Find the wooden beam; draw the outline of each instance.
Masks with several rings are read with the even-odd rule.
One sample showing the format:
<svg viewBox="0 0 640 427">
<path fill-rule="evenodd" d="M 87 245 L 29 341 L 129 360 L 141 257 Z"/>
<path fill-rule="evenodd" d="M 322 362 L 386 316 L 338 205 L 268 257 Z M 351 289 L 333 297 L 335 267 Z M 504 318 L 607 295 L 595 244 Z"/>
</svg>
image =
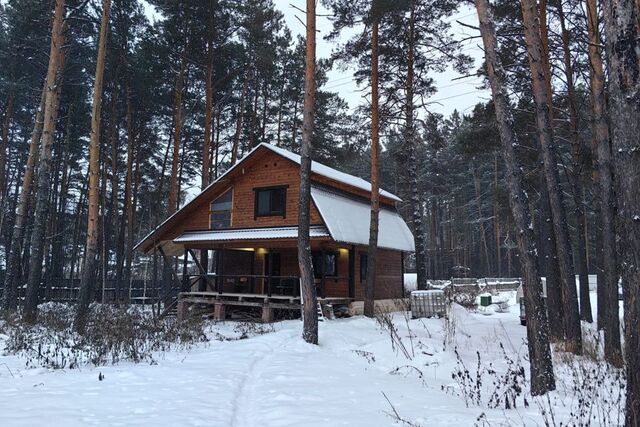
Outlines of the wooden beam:
<svg viewBox="0 0 640 427">
<path fill-rule="evenodd" d="M 184 251 L 183 261 L 182 278 L 182 290 L 184 291 L 189 289 L 188 265 L 188 252 L 186 248 Z"/>
<path fill-rule="evenodd" d="M 356 250 L 355 245 L 352 245 L 348 253 L 349 258 L 348 263 L 348 294 L 349 298 L 355 298 L 355 264 Z"/>
</svg>

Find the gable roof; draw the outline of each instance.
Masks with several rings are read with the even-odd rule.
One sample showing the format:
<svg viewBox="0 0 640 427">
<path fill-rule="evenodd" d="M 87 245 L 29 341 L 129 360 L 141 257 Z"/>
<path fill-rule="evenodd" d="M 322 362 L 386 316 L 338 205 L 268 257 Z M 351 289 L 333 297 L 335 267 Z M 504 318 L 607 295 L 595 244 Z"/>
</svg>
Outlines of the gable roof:
<svg viewBox="0 0 640 427">
<path fill-rule="evenodd" d="M 215 180 L 206 187 L 194 198 L 166 219 L 158 226 L 150 232 L 133 247 L 133 251 L 144 245 L 158 232 L 167 228 L 175 218 L 197 203 L 215 186 L 226 179 L 234 170 L 238 169 L 250 158 L 257 152 L 262 149 L 266 149 L 288 160 L 300 165 L 301 161 L 301 156 L 287 150 L 265 143 L 261 143 L 255 147 L 233 166 L 228 169 Z M 354 188 L 370 192 L 371 190 L 371 184 L 367 181 L 361 178 L 342 172 L 312 160 L 311 172 Z M 403 201 L 399 197 L 385 190 L 380 189 L 380 195 L 395 201 Z"/>
<path fill-rule="evenodd" d="M 334 241 L 352 244 L 369 245 L 370 223 L 370 205 L 363 200 L 354 199 L 340 193 L 312 186 L 311 195 L 316 206 L 331 236 Z M 409 252 L 413 252 L 415 248 L 413 235 L 403 219 L 395 210 L 381 208 L 379 212 L 379 224 L 378 247 L 382 248 Z"/>
</svg>

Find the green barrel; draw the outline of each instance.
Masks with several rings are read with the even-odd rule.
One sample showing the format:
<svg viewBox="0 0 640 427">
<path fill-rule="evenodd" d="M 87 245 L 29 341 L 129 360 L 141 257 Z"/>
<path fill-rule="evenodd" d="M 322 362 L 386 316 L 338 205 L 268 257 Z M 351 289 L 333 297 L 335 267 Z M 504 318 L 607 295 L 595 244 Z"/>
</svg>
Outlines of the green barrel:
<svg viewBox="0 0 640 427">
<path fill-rule="evenodd" d="M 492 299 L 491 295 L 484 295 L 480 296 L 480 304 L 481 306 L 486 307 L 492 304 Z"/>
</svg>

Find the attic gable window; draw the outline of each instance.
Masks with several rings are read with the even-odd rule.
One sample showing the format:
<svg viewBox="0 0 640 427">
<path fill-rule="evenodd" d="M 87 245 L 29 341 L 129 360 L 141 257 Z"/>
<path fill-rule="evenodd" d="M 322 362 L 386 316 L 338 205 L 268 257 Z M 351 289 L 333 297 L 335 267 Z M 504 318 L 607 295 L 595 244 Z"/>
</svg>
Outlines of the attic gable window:
<svg viewBox="0 0 640 427">
<path fill-rule="evenodd" d="M 210 225 L 211 229 L 223 229 L 230 228 L 231 224 L 232 195 L 232 190 L 230 189 L 216 199 L 211 203 L 210 218 Z"/>
<path fill-rule="evenodd" d="M 287 186 L 259 188 L 254 189 L 255 193 L 255 205 L 254 214 L 255 218 L 266 216 L 281 216 L 286 219 L 286 196 Z"/>
</svg>

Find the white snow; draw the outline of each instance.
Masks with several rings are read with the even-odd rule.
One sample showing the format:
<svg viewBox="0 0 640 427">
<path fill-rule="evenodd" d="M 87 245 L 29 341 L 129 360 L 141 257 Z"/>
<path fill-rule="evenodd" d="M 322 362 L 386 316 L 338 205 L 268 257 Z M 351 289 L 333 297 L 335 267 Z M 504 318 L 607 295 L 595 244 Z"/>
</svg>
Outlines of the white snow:
<svg viewBox="0 0 640 427">
<path fill-rule="evenodd" d="M 346 243 L 368 245 L 371 209 L 368 203 L 315 187 L 311 187 L 311 194 L 313 201 L 330 233 L 333 240 Z M 413 252 L 415 247 L 412 233 L 400 215 L 395 210 L 381 208 L 379 214 L 379 224 L 378 247 L 404 251 Z"/>
<path fill-rule="evenodd" d="M 403 418 L 421 426 L 524 425 L 545 425 L 538 405 L 547 401 L 526 396 L 530 405 L 508 410 L 466 405 L 452 374 L 457 364 L 454 348 L 474 376 L 479 352 L 483 363 L 501 373 L 507 369 L 504 354 L 523 363 L 528 378 L 525 338 L 526 329 L 519 324 L 517 306 L 504 313 L 494 312 L 474 313 L 455 306 L 451 313 L 449 327 L 443 319 L 408 319 L 398 312 L 393 318 L 400 337 L 414 357 L 410 360 L 392 348 L 388 332 L 381 329 L 374 320 L 361 317 L 328 321 L 320 323 L 320 346 L 305 344 L 301 338 L 301 321 L 295 320 L 276 323 L 274 332 L 242 340 L 224 341 L 213 340 L 188 351 L 173 351 L 158 355 L 156 365 L 124 363 L 119 365 L 68 370 L 25 369 L 25 360 L 15 356 L 0 356 L 0 425 L 8 427 L 42 425 L 81 426 L 92 425 L 251 426 L 399 426 L 386 414 L 392 412 L 383 392 Z M 556 422 L 567 422 L 578 401 L 573 394 L 570 370 L 555 357 L 558 391 L 551 394 Z M 233 321 L 214 325 L 211 334 L 233 335 Z M 475 424 L 482 413 L 486 423 Z M 0 335 L 0 351 L 7 337 Z M 105 376 L 103 381 L 98 380 L 99 373 Z M 512 292 L 508 299 L 515 304 Z M 451 336 L 451 323 L 456 334 Z"/>
<path fill-rule="evenodd" d="M 173 240 L 176 243 L 212 241 L 254 240 L 273 239 L 294 239 L 298 237 L 298 227 L 294 226 L 290 227 L 260 228 L 203 231 L 185 232 Z M 310 226 L 310 237 L 330 237 L 328 230 L 323 226 Z"/>
</svg>

